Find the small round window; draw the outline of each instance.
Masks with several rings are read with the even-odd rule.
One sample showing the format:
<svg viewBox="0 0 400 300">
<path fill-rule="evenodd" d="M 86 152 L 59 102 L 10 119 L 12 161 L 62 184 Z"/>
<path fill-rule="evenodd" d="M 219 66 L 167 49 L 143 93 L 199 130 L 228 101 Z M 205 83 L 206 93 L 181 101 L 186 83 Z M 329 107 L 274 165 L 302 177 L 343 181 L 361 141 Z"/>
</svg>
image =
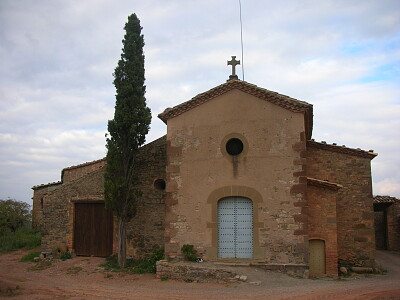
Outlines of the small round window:
<svg viewBox="0 0 400 300">
<path fill-rule="evenodd" d="M 158 190 L 165 190 L 166 186 L 166 184 L 165 180 L 161 179 L 158 179 L 154 181 L 154 188 Z"/>
<path fill-rule="evenodd" d="M 230 138 L 226 144 L 226 149 L 227 153 L 233 156 L 235 156 L 241 154 L 243 151 L 243 147 L 244 149 L 243 143 L 240 139 L 236 138 Z"/>
</svg>

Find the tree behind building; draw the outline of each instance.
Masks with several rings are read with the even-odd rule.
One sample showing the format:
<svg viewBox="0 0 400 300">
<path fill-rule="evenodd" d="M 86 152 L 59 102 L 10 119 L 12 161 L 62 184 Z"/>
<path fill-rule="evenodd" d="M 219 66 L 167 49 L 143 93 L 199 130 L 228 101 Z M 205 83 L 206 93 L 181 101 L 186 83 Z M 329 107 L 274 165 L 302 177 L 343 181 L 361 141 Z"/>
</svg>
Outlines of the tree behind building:
<svg viewBox="0 0 400 300">
<path fill-rule="evenodd" d="M 28 203 L 12 199 L 2 200 L 0 198 L 0 233 L 8 230 L 14 232 L 18 229 L 22 227 L 31 227 L 31 213 L 30 206 Z"/>
</svg>

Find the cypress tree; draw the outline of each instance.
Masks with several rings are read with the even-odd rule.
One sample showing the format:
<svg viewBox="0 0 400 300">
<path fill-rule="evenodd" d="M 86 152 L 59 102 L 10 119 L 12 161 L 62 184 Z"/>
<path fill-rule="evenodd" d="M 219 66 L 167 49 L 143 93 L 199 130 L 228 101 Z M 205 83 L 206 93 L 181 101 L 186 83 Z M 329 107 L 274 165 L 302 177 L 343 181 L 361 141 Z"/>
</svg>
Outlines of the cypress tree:
<svg viewBox="0 0 400 300">
<path fill-rule="evenodd" d="M 116 99 L 114 119 L 108 121 L 108 134 L 106 139 L 107 155 L 107 163 L 105 171 L 105 199 L 106 207 L 112 210 L 118 221 L 118 262 L 120 267 L 124 267 L 126 262 L 126 224 L 135 216 L 137 199 L 141 196 L 141 191 L 137 189 L 136 185 L 138 177 L 135 171 L 137 164 L 135 158 L 139 147 L 144 144 L 146 135 L 149 131 L 151 119 L 151 113 L 146 104 L 145 94 L 144 57 L 143 49 L 144 45 L 144 39 L 141 33 L 142 28 L 136 14 L 131 14 L 124 28 L 126 32 L 123 41 L 123 47 L 121 57 L 113 74 L 116 91 Z"/>
</svg>

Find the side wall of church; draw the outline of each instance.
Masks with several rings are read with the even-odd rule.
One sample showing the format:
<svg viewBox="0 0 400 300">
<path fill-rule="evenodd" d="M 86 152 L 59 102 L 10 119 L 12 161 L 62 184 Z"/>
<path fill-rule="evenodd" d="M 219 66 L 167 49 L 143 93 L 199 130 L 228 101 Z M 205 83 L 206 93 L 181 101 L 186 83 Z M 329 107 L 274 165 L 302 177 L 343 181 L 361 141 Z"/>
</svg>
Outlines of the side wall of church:
<svg viewBox="0 0 400 300">
<path fill-rule="evenodd" d="M 338 257 L 340 265 L 349 266 L 355 265 L 360 266 L 373 266 L 375 257 L 374 215 L 373 210 L 372 183 L 371 174 L 370 159 L 354 155 L 346 154 L 310 146 L 307 150 L 307 172 L 308 176 L 337 183 L 343 186 L 338 192 L 337 207 L 338 249 Z"/>
<path fill-rule="evenodd" d="M 104 199 L 103 190 L 104 181 L 103 176 L 103 170 L 99 169 L 72 183 L 71 184 L 63 185 L 58 188 L 44 197 L 43 214 L 42 239 L 41 252 L 56 253 L 58 249 L 67 249 L 71 251 L 73 248 L 73 233 L 74 211 L 74 203 L 81 201 L 89 202 L 92 201 L 101 201 Z"/>
<path fill-rule="evenodd" d="M 156 249 L 164 247 L 165 210 L 165 202 L 166 194 L 165 187 L 154 187 L 155 180 L 162 180 L 165 184 L 166 174 L 166 138 L 165 136 L 142 147 L 137 159 L 138 164 L 138 170 L 139 178 L 138 187 L 144 193 L 137 204 L 137 214 L 128 225 L 127 232 L 127 254 L 132 257 L 139 258 L 145 257 L 149 255 Z"/>
<path fill-rule="evenodd" d="M 166 253 L 169 258 L 182 257 L 180 249 L 184 244 L 192 244 L 205 259 L 218 259 L 218 200 L 231 196 L 249 197 L 253 203 L 253 259 L 269 264 L 307 264 L 308 257 L 306 224 L 307 220 L 305 194 L 306 189 L 304 117 L 303 113 L 295 113 L 271 103 L 237 90 L 232 90 L 184 113 L 168 120 L 167 147 L 168 160 L 167 169 Z M 226 142 L 232 138 L 240 139 L 244 145 L 243 153 L 236 156 L 229 155 L 226 150 Z"/>
<path fill-rule="evenodd" d="M 166 148 L 165 136 L 141 148 L 137 158 L 138 164 L 139 182 L 138 187 L 143 193 L 137 204 L 137 214 L 128 225 L 127 232 L 127 254 L 137 258 L 148 256 L 156 249 L 164 247 L 165 194 L 165 190 L 154 188 L 154 181 L 158 179 L 165 180 Z M 58 249 L 74 249 L 74 203 L 104 202 L 104 168 L 98 166 L 96 170 L 68 184 L 63 184 L 53 191 L 44 196 L 43 206 L 42 247 L 42 252 L 54 252 Z M 117 222 L 114 220 L 114 233 L 113 252 L 117 253 Z"/>
</svg>

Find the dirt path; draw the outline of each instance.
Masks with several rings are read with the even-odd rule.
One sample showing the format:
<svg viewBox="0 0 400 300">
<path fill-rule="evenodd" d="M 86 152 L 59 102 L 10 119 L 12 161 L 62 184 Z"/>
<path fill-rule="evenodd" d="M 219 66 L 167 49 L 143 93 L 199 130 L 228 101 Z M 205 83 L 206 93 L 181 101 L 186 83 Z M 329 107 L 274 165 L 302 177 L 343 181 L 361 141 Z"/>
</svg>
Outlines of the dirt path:
<svg viewBox="0 0 400 300">
<path fill-rule="evenodd" d="M 153 275 L 125 275 L 117 273 L 107 272 L 97 266 L 105 260 L 100 258 L 90 258 L 78 257 L 70 260 L 58 262 L 46 269 L 38 271 L 29 271 L 28 269 L 34 267 L 35 263 L 22 263 L 18 260 L 28 252 L 19 251 L 9 254 L 0 255 L 0 298 L 6 297 L 5 290 L 11 289 L 13 293 L 18 293 L 11 299 L 167 299 L 276 299 L 284 299 L 288 300 L 301 299 L 400 299 L 400 253 L 378 251 L 377 256 L 377 262 L 390 272 L 386 275 L 378 275 L 340 280 L 324 279 L 312 280 L 292 278 L 285 275 L 251 268 L 235 267 L 236 272 L 248 276 L 247 282 L 234 284 L 188 283 L 170 280 L 164 281 L 159 280 Z"/>
</svg>

